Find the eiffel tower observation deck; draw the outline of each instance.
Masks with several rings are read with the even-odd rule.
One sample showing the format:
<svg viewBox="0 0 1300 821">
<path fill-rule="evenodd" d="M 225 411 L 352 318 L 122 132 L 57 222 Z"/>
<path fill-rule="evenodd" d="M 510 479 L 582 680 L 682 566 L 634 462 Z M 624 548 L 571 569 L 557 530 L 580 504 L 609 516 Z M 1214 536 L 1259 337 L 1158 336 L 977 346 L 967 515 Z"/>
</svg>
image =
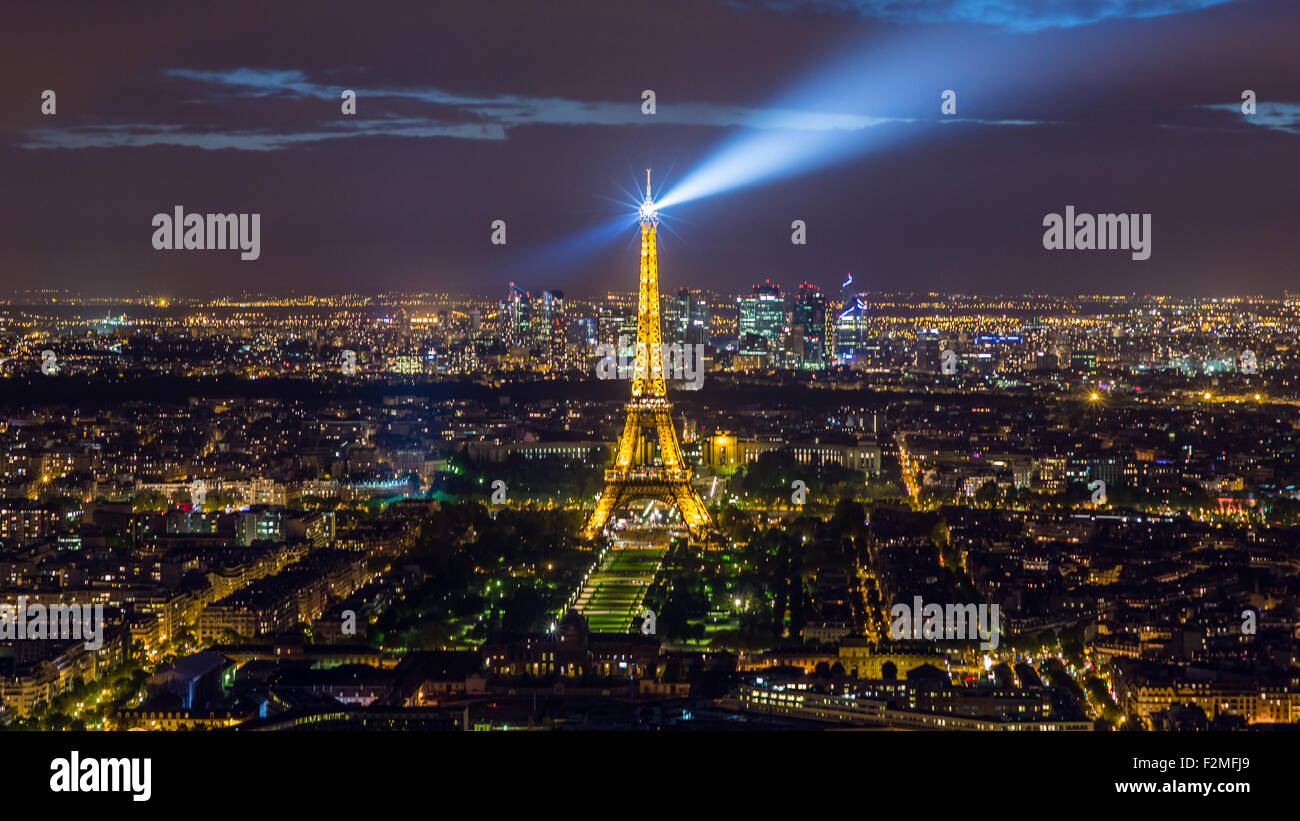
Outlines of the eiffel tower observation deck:
<svg viewBox="0 0 1300 821">
<path fill-rule="evenodd" d="M 677 434 L 672 422 L 672 407 L 668 399 L 663 365 L 657 256 L 657 228 L 659 220 L 650 187 L 650 172 L 647 168 L 646 197 L 640 208 L 641 251 L 637 338 L 631 399 L 626 406 L 626 423 L 618 442 L 614 465 L 606 471 L 605 486 L 583 531 L 584 538 L 593 538 L 607 525 L 614 510 L 636 501 L 654 500 L 677 507 L 692 539 L 706 539 L 715 534 L 714 524 L 702 498 L 691 483 L 691 469 L 683 458 Z M 651 444 L 657 440 L 657 451 Z"/>
</svg>

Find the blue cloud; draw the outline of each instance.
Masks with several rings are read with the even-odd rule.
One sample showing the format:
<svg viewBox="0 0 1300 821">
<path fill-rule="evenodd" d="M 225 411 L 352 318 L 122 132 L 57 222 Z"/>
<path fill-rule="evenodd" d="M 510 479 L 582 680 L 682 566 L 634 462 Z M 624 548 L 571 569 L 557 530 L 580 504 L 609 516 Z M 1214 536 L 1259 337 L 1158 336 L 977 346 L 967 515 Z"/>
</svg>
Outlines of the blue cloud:
<svg viewBox="0 0 1300 821">
<path fill-rule="evenodd" d="M 1246 123 L 1271 130 L 1300 135 L 1300 104 L 1289 103 L 1258 102 L 1254 115 L 1247 115 L 1242 112 L 1241 103 L 1235 103 L 1204 105 L 1205 109 L 1226 112 L 1235 116 Z"/>
<path fill-rule="evenodd" d="M 90 126 L 35 130 L 20 147 L 28 149 L 124 148 L 165 145 L 213 150 L 230 149 L 253 151 L 269 151 L 287 148 L 293 145 L 339 139 L 380 136 L 415 138 L 446 137 L 464 139 L 505 140 L 505 131 L 498 125 L 487 123 L 447 123 L 409 118 L 405 119 L 346 121 L 320 130 L 285 133 L 268 131 L 186 131 L 183 126 L 140 123 L 111 126 Z"/>
<path fill-rule="evenodd" d="M 33 129 L 20 147 L 31 149 L 110 148 L 167 145 L 216 150 L 272 151 L 306 143 L 371 136 L 503 140 L 511 129 L 526 126 L 598 126 L 667 125 L 750 130 L 759 132 L 847 135 L 884 125 L 914 123 L 916 118 L 825 110 L 804 110 L 791 107 L 753 107 L 701 102 L 675 102 L 649 117 L 642 113 L 640 98 L 619 102 L 511 95 L 467 95 L 432 87 L 353 87 L 363 111 L 384 101 L 416 101 L 430 105 L 430 114 L 362 118 L 330 116 L 313 122 L 311 127 L 298 131 L 265 129 L 215 130 L 208 123 L 199 126 L 147 123 L 73 126 Z M 168 70 L 168 76 L 219 88 L 221 94 L 250 99 L 281 98 L 339 102 L 343 86 L 314 83 L 301 71 L 239 68 L 223 71 Z M 1032 120 L 962 120 L 987 125 L 1030 125 Z M 223 102 L 209 93 L 207 102 Z"/>
<path fill-rule="evenodd" d="M 352 87 L 363 100 L 404 99 L 453 108 L 468 117 L 493 122 L 504 128 L 526 125 L 632 125 L 650 122 L 717 127 L 743 126 L 757 128 L 780 128 L 801 130 L 860 129 L 899 120 L 891 117 L 874 117 L 824 112 L 742 107 L 719 104 L 678 102 L 651 117 L 642 114 L 640 99 L 618 102 L 599 101 L 595 102 L 555 97 L 531 97 L 512 95 L 464 95 L 432 87 L 382 87 L 366 89 Z M 343 86 L 310 83 L 302 72 L 240 69 L 217 72 L 170 70 L 169 75 L 222 86 L 253 97 L 280 95 L 333 100 L 338 98 Z"/>
<path fill-rule="evenodd" d="M 803 12 L 853 13 L 862 17 L 896 23 L 964 23 L 985 24 L 1017 32 L 1031 32 L 1044 29 L 1076 27 L 1113 19 L 1149 18 L 1189 12 L 1234 1 L 1230 0 L 760 0 L 756 3 L 734 1 L 730 4 L 742 10 L 751 10 L 756 6 L 783 13 Z"/>
</svg>

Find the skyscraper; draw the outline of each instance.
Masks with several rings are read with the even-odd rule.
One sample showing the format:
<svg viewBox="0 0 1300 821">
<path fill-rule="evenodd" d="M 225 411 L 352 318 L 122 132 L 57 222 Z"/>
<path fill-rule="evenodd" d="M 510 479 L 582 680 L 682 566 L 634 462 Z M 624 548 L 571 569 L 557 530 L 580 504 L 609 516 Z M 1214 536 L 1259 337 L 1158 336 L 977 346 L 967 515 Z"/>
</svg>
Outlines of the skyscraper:
<svg viewBox="0 0 1300 821">
<path fill-rule="evenodd" d="M 539 301 L 539 317 L 537 336 L 542 348 L 542 354 L 552 374 L 565 369 L 567 337 L 566 331 L 567 319 L 565 315 L 565 301 L 563 292 L 558 290 L 548 290 L 543 293 Z"/>
<path fill-rule="evenodd" d="M 835 348 L 835 359 L 840 364 L 848 365 L 860 359 L 866 350 L 868 338 L 868 317 L 866 301 L 855 295 L 836 318 L 834 330 Z"/>
<path fill-rule="evenodd" d="M 943 348 L 943 342 L 938 329 L 921 329 L 916 333 L 915 366 L 918 371 L 926 373 L 939 373 L 941 369 L 941 352 Z"/>
<path fill-rule="evenodd" d="M 766 280 L 762 285 L 754 284 L 751 294 L 740 298 L 738 345 L 738 353 L 743 356 L 752 356 L 760 358 L 770 367 L 780 366 L 784 349 L 785 327 L 785 307 L 779 285 Z"/>
<path fill-rule="evenodd" d="M 682 287 L 677 293 L 677 316 L 676 341 L 686 345 L 709 344 L 708 333 L 709 315 L 708 304 L 702 292 Z"/>
<path fill-rule="evenodd" d="M 792 329 L 791 337 L 797 348 L 791 352 L 796 358 L 795 365 L 800 368 L 809 369 L 821 369 L 826 367 L 825 347 L 826 339 L 826 312 L 825 298 L 820 289 L 815 286 L 805 282 L 798 287 L 792 311 Z"/>
<path fill-rule="evenodd" d="M 531 322 L 532 307 L 528 292 L 511 282 L 509 288 L 507 299 L 501 310 L 507 319 L 508 344 L 514 346 L 523 346 L 529 343 L 529 333 Z"/>
</svg>

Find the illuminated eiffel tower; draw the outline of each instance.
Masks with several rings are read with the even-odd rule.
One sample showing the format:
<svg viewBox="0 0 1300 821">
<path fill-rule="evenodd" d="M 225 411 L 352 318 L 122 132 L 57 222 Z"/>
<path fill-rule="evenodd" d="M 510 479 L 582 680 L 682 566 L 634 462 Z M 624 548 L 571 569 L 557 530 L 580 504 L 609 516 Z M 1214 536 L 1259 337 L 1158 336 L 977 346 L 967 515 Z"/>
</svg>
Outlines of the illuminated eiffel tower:
<svg viewBox="0 0 1300 821">
<path fill-rule="evenodd" d="M 658 214 L 650 191 L 650 172 L 647 168 L 646 198 L 640 208 L 641 246 L 638 326 L 631 399 L 626 406 L 626 423 L 618 444 L 614 466 L 606 471 L 605 487 L 583 531 L 584 538 L 592 538 L 606 526 L 613 511 L 634 501 L 653 499 L 677 506 L 692 538 L 703 539 L 713 534 L 713 523 L 702 499 L 691 483 L 691 470 L 684 460 L 672 419 L 672 407 L 668 400 L 665 382 L 658 282 L 657 245 Z"/>
</svg>

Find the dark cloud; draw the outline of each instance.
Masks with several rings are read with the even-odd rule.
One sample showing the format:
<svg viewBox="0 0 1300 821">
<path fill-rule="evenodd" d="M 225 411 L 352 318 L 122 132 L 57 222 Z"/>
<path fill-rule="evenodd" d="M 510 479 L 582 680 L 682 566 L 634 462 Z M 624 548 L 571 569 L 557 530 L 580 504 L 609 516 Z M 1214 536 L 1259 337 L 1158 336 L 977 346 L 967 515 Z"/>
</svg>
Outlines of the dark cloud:
<svg viewBox="0 0 1300 821">
<path fill-rule="evenodd" d="M 756 7 L 784 13 L 807 12 L 834 13 L 852 13 L 862 17 L 901 23 L 970 23 L 996 26 L 1019 32 L 1030 32 L 1048 28 L 1065 28 L 1087 25 L 1108 20 L 1158 17 L 1189 12 L 1227 3 L 1234 0 L 759 0 L 759 2 L 734 2 L 737 10 L 752 10 Z"/>
</svg>

